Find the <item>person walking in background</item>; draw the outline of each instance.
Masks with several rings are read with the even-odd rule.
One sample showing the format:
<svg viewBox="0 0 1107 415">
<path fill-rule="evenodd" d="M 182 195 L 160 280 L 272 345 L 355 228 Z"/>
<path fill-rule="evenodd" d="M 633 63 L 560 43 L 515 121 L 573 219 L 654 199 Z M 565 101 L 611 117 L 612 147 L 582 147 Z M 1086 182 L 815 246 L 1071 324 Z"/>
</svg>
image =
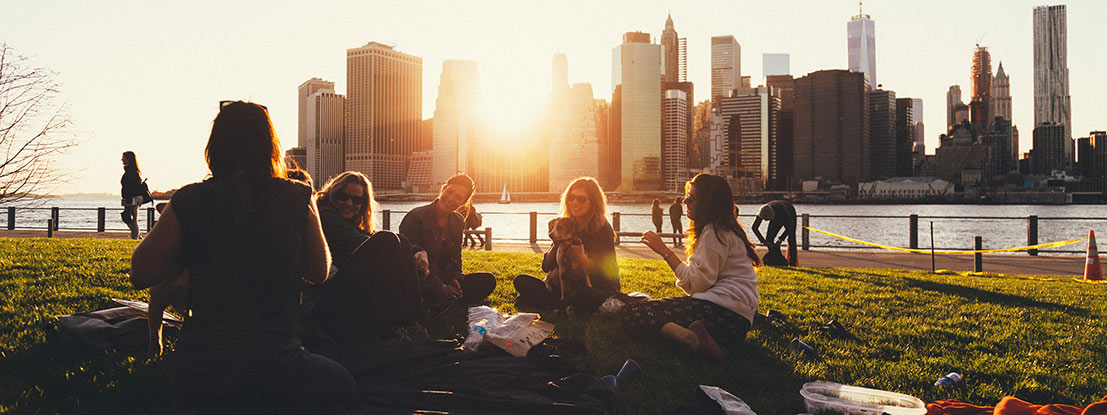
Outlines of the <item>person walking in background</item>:
<svg viewBox="0 0 1107 415">
<path fill-rule="evenodd" d="M 664 259 L 673 272 L 677 285 L 689 295 L 629 304 L 620 310 L 622 326 L 628 333 L 644 335 L 660 335 L 694 352 L 717 361 L 725 360 L 727 348 L 743 342 L 758 307 L 757 275 L 754 267 L 759 264 L 754 248 L 737 219 L 737 208 L 733 201 L 733 193 L 724 178 L 700 172 L 687 185 L 684 200 L 691 223 L 691 229 L 688 235 L 688 263 L 683 262 L 656 233 L 649 231 L 643 234 L 641 241 Z"/>
<path fill-rule="evenodd" d="M 300 305 L 308 315 L 308 329 L 317 329 L 329 336 L 340 349 L 347 350 L 386 341 L 414 340 L 427 335 L 420 322 L 425 315 L 420 289 L 420 283 L 428 268 L 427 253 L 409 243 L 407 238 L 389 231 L 375 229 L 373 215 L 376 206 L 372 185 L 367 177 L 360 172 L 345 171 L 327 182 L 316 196 L 322 228 L 336 269 L 329 281 L 319 286 L 304 286 Z"/>
<path fill-rule="evenodd" d="M 459 208 L 459 212 L 465 217 L 465 226 L 466 230 L 477 230 L 482 224 L 482 215 L 477 211 L 471 201 Z M 462 245 L 471 248 L 484 247 L 485 243 L 483 236 L 479 233 L 465 233 L 465 239 Z"/>
<path fill-rule="evenodd" d="M 565 246 L 563 256 L 580 265 L 592 283 L 591 287 L 578 287 L 570 297 L 563 299 L 569 304 L 561 304 L 561 290 L 531 275 L 519 275 L 512 281 L 519 296 L 516 303 L 545 310 L 569 306 L 581 313 L 591 313 L 609 297 L 621 291 L 618 266 L 614 243 L 615 234 L 607 218 L 607 199 L 595 178 L 583 177 L 572 181 L 561 196 L 561 210 L 560 217 L 573 219 L 581 244 Z M 542 270 L 547 273 L 558 268 L 559 245 L 555 244 L 543 255 Z"/>
<path fill-rule="evenodd" d="M 651 214 L 653 223 L 655 227 L 657 233 L 662 233 L 664 210 L 660 205 L 660 200 L 655 198 L 652 202 L 652 207 Z"/>
<path fill-rule="evenodd" d="M 350 404 L 357 387 L 352 375 L 335 360 L 303 350 L 297 336 L 300 281 L 319 284 L 327 280 L 330 258 L 310 186 L 285 178 L 279 142 L 266 109 L 258 104 L 239 101 L 222 103 L 204 153 L 212 177 L 180 188 L 172 197 L 156 225 L 132 253 L 130 279 L 135 289 L 145 289 L 186 270 L 190 277 L 189 301 L 192 313 L 186 315 L 169 369 L 174 391 L 181 395 L 183 406 L 197 413 L 341 413 Z"/>
<path fill-rule="evenodd" d="M 472 179 L 463 173 L 457 173 L 443 185 L 437 198 L 429 204 L 417 207 L 404 216 L 399 227 L 399 233 L 407 237 L 412 244 L 426 250 L 430 273 L 423 279 L 423 298 L 431 312 L 442 311 L 457 302 L 468 305 L 481 303 L 494 291 L 496 284 L 495 276 L 486 272 L 464 274 L 462 270 L 462 235 L 466 220 L 457 212 L 458 208 L 470 202 L 476 187 Z"/>
<path fill-rule="evenodd" d="M 682 219 L 684 213 L 682 207 L 682 197 L 676 197 L 673 201 L 669 208 L 669 215 L 674 234 L 683 234 Z M 674 237 L 674 247 L 682 246 L 681 238 L 677 237 Z"/>
<path fill-rule="evenodd" d="M 752 230 L 762 245 L 770 251 L 766 255 L 766 265 L 779 265 L 798 266 L 798 259 L 796 238 L 797 224 L 797 214 L 795 208 L 790 202 L 783 200 L 776 200 L 767 203 L 760 208 L 752 226 Z M 786 261 L 779 261 L 780 255 L 780 245 L 785 238 L 788 242 L 788 252 Z M 759 230 L 762 221 L 769 221 L 766 234 L 762 235 Z M 769 261 L 770 255 L 774 257 L 774 261 Z M 780 232 L 779 239 L 776 235 Z"/>
<path fill-rule="evenodd" d="M 122 221 L 129 226 L 131 239 L 139 239 L 139 226 L 137 216 L 139 207 L 142 203 L 145 192 L 142 186 L 141 172 L 136 160 L 135 154 L 131 151 L 122 152 L 122 162 L 124 169 L 124 173 L 120 181 L 121 185 L 121 206 L 123 206 Z"/>
</svg>

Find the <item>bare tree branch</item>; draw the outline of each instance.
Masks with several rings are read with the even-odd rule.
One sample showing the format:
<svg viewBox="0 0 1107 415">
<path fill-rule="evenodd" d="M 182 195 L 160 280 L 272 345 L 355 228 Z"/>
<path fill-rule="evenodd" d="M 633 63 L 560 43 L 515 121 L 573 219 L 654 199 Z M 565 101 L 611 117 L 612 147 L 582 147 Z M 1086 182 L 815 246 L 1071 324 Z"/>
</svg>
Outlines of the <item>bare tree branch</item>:
<svg viewBox="0 0 1107 415">
<path fill-rule="evenodd" d="M 39 196 L 52 190 L 67 179 L 55 166 L 56 157 L 77 145 L 76 135 L 67 130 L 71 123 L 64 106 L 54 103 L 59 91 L 54 79 L 55 73 L 45 68 L 33 67 L 27 57 L 16 54 L 14 50 L 6 44 L 0 42 L 0 203 L 35 200 Z"/>
</svg>

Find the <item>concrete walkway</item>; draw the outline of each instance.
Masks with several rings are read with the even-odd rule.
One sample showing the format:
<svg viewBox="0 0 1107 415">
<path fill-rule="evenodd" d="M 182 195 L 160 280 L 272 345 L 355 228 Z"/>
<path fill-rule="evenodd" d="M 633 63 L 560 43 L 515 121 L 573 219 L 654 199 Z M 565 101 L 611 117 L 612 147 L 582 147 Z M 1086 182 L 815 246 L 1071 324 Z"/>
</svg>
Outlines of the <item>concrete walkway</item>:
<svg viewBox="0 0 1107 415">
<path fill-rule="evenodd" d="M 931 257 L 927 254 L 866 250 L 825 250 L 799 251 L 799 264 L 803 267 L 886 268 L 921 270 L 931 270 Z M 1023 254 L 983 254 L 983 271 L 1004 274 L 1083 276 L 1085 257 L 1081 255 L 1049 255 L 1031 256 Z M 973 271 L 974 255 L 959 255 L 937 254 L 935 258 L 935 269 L 945 269 L 955 271 Z M 493 241 L 494 251 L 541 253 L 548 248 L 549 242 L 536 243 Z M 616 248 L 617 255 L 624 258 L 642 258 L 656 259 L 660 258 L 641 243 L 628 241 L 625 237 L 623 243 Z M 96 238 L 127 239 L 130 233 L 120 232 L 56 231 L 53 237 L 64 238 Z M 0 230 L 0 238 L 47 237 L 46 230 Z M 683 258 L 683 251 L 677 253 Z"/>
</svg>

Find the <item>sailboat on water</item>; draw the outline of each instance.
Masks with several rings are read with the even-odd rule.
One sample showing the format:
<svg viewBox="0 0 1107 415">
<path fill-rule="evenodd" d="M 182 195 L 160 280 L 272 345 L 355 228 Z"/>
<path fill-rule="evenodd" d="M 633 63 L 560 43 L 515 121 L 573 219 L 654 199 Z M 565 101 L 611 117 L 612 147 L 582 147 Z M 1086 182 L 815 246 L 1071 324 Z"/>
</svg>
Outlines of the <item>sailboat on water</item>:
<svg viewBox="0 0 1107 415">
<path fill-rule="evenodd" d="M 510 195 L 506 187 L 506 182 L 503 187 L 503 189 L 500 200 L 499 199 L 497 203 L 502 204 L 508 204 L 511 202 Z"/>
</svg>

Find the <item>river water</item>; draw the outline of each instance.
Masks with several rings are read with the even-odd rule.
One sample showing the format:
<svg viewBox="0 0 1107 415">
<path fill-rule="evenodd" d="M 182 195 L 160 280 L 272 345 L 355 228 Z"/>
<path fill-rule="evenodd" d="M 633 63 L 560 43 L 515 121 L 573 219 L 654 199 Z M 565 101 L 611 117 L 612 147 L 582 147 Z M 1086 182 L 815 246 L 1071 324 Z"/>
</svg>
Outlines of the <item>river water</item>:
<svg viewBox="0 0 1107 415">
<path fill-rule="evenodd" d="M 1038 242 L 1043 243 L 1087 237 L 1089 230 L 1094 230 L 1102 236 L 1107 230 L 1107 209 L 1099 205 L 830 205 L 796 204 L 797 213 L 810 215 L 810 227 L 862 240 L 890 246 L 905 247 L 909 245 L 909 214 L 919 214 L 919 248 L 930 248 L 930 225 L 933 221 L 934 246 L 939 249 L 972 249 L 974 236 L 982 236 L 984 249 L 1021 247 L 1027 245 L 1027 215 L 1039 215 Z M 97 225 L 97 207 L 106 207 L 106 230 L 111 231 L 127 231 L 120 219 L 118 199 L 57 198 L 48 200 L 39 208 L 16 208 L 16 229 L 44 229 L 51 207 L 59 207 L 59 227 L 64 230 L 95 230 Z M 538 237 L 545 238 L 546 224 L 559 210 L 558 203 L 541 203 L 477 203 L 475 208 L 485 216 L 483 226 L 491 227 L 494 240 L 525 241 L 529 239 L 529 211 L 538 212 Z M 642 231 L 653 229 L 649 204 L 610 204 L 609 212 L 620 212 L 620 231 Z M 405 212 L 424 202 L 389 202 L 380 204 L 380 210 L 391 210 L 389 229 L 396 230 Z M 853 243 L 811 231 L 810 245 L 846 248 L 859 246 Z M 750 227 L 759 205 L 743 204 L 740 208 L 740 223 Z M 1042 251 L 1058 253 L 1062 251 L 1084 252 L 1084 242 Z M 0 214 L 0 226 L 7 228 L 8 215 L 5 208 Z M 666 214 L 664 231 L 671 233 Z M 139 216 L 145 227 L 146 213 L 141 212 Z M 841 216 L 895 216 L 887 218 Z M 375 222 L 381 223 L 381 215 L 378 211 Z M 635 240 L 624 236 L 624 241 Z"/>
</svg>

